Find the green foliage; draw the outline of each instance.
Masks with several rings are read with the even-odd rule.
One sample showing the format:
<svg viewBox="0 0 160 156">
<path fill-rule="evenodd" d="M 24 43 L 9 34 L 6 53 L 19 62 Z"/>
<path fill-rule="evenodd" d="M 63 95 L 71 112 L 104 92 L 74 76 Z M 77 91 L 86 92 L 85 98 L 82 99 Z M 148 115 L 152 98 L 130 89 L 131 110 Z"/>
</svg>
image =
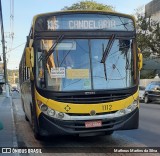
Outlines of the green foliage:
<svg viewBox="0 0 160 156">
<path fill-rule="evenodd" d="M 157 70 L 143 70 L 145 71 L 142 70 L 141 72 L 140 79 L 153 79 L 155 76 L 157 72 Z"/>
<path fill-rule="evenodd" d="M 14 72 L 17 77 L 19 74 L 19 70 L 17 69 L 12 69 L 14 70 L 8 69 L 7 70 L 8 76 L 13 76 L 13 74 Z"/>
<path fill-rule="evenodd" d="M 18 83 L 19 79 L 18 76 L 19 78 L 19 70 L 17 69 L 14 70 L 8 69 L 7 68 L 8 80 L 10 84 Z"/>
<path fill-rule="evenodd" d="M 154 78 L 157 73 L 159 73 L 159 69 L 153 64 L 151 63 L 151 59 L 158 59 L 159 61 L 160 55 L 160 29 L 159 24 L 157 21 L 153 21 L 150 17 L 147 17 L 137 14 L 137 40 L 138 46 L 141 50 L 143 54 L 144 60 L 143 67 L 143 71 L 142 69 L 140 78 L 143 79 L 145 78 L 146 79 Z M 150 67 L 150 69 L 147 68 Z M 146 61 L 147 60 L 149 61 Z"/>
<path fill-rule="evenodd" d="M 61 10 L 101 10 L 110 11 L 114 11 L 113 7 L 108 5 L 103 5 L 105 4 L 98 3 L 94 1 L 86 0 L 87 1 L 83 1 L 76 3 L 75 3 L 71 6 L 70 7 L 66 6 Z"/>
<path fill-rule="evenodd" d="M 159 23 L 155 21 L 151 20 L 151 18 L 148 18 L 144 16 L 138 15 L 137 16 L 137 39 L 138 45 L 142 52 L 144 57 L 147 57 L 151 55 L 149 54 L 156 54 L 156 56 L 160 56 L 160 30 Z"/>
</svg>

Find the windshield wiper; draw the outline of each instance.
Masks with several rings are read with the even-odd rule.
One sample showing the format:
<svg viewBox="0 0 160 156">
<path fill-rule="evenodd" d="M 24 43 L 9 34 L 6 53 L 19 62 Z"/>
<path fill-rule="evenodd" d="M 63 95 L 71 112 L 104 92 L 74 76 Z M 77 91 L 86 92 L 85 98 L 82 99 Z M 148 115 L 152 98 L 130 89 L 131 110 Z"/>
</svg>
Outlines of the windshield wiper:
<svg viewBox="0 0 160 156">
<path fill-rule="evenodd" d="M 49 56 L 53 53 L 58 44 L 64 37 L 64 35 L 60 35 L 57 39 L 55 43 L 54 41 L 54 43 L 47 53 L 47 54 L 45 58 L 47 60 Z"/>
<path fill-rule="evenodd" d="M 49 57 L 54 51 L 58 44 L 64 37 L 64 35 L 60 35 L 56 40 L 48 51 L 46 55 L 44 56 L 46 57 L 43 57 L 43 53 L 39 58 L 39 61 L 43 60 L 47 60 Z"/>
<path fill-rule="evenodd" d="M 110 51 L 115 40 L 116 35 L 114 34 L 113 33 L 107 45 L 102 57 L 101 62 L 101 63 L 105 63 L 107 57 Z"/>
<path fill-rule="evenodd" d="M 107 80 L 107 75 L 106 68 L 106 64 L 105 63 L 109 53 L 115 40 L 116 36 L 117 35 L 113 34 L 112 35 L 105 49 L 100 63 L 103 63 L 104 65 L 104 72 L 106 80 Z"/>
</svg>

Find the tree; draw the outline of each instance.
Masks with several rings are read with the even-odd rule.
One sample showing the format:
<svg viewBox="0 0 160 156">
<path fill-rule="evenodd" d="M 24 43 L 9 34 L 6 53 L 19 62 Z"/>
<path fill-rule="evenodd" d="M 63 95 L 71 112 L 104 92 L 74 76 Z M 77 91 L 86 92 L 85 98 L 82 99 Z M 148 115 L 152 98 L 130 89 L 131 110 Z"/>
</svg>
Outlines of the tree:
<svg viewBox="0 0 160 156">
<path fill-rule="evenodd" d="M 137 40 L 138 46 L 141 50 L 143 54 L 144 60 L 143 67 L 143 71 L 142 69 L 140 78 L 151 78 L 155 77 L 156 74 L 159 73 L 159 68 L 157 68 L 157 62 L 159 62 L 160 58 L 160 29 L 159 24 L 157 21 L 153 21 L 150 17 L 147 17 L 144 15 L 137 14 Z M 152 60 L 153 58 L 154 60 L 154 61 Z"/>
<path fill-rule="evenodd" d="M 110 11 L 114 11 L 113 7 L 108 5 L 106 5 L 99 3 L 96 2 L 91 0 L 88 0 L 84 1 L 80 1 L 82 2 L 75 3 L 71 6 L 70 7 L 66 6 L 61 10 L 101 10 Z"/>
<path fill-rule="evenodd" d="M 160 27 L 158 22 L 154 21 L 149 17 L 147 18 L 146 16 L 140 15 L 138 13 L 137 18 L 137 39 L 138 45 L 142 52 L 145 58 L 151 55 L 152 54 L 158 57 L 160 57 Z"/>
</svg>

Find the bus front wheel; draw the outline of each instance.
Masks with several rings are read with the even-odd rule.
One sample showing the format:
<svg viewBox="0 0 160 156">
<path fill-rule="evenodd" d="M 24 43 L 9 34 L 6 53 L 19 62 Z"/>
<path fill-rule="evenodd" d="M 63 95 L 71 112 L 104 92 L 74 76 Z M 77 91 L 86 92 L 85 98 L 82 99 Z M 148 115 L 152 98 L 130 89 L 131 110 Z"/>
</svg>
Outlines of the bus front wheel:
<svg viewBox="0 0 160 156">
<path fill-rule="evenodd" d="M 25 115 L 25 119 L 28 123 L 29 120 L 26 114 Z"/>
<path fill-rule="evenodd" d="M 32 118 L 31 116 L 32 120 L 32 127 L 34 135 L 34 137 L 38 140 L 42 140 L 42 136 L 39 131 L 39 128 L 36 116 L 36 113 L 33 113 L 34 110 L 32 109 L 31 108 L 32 112 Z"/>
<path fill-rule="evenodd" d="M 108 131 L 104 134 L 108 135 L 108 136 L 113 134 L 115 132 L 113 131 Z"/>
</svg>

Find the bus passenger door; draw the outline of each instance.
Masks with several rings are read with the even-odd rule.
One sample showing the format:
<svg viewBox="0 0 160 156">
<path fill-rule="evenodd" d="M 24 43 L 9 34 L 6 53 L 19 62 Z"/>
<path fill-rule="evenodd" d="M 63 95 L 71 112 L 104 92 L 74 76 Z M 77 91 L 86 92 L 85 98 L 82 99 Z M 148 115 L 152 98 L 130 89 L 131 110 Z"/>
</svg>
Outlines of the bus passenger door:
<svg viewBox="0 0 160 156">
<path fill-rule="evenodd" d="M 27 80 L 23 83 L 22 88 L 22 100 L 24 108 L 24 110 L 25 114 L 30 121 L 31 121 L 31 105 L 32 101 L 31 90 L 31 85 L 30 80 Z"/>
</svg>

